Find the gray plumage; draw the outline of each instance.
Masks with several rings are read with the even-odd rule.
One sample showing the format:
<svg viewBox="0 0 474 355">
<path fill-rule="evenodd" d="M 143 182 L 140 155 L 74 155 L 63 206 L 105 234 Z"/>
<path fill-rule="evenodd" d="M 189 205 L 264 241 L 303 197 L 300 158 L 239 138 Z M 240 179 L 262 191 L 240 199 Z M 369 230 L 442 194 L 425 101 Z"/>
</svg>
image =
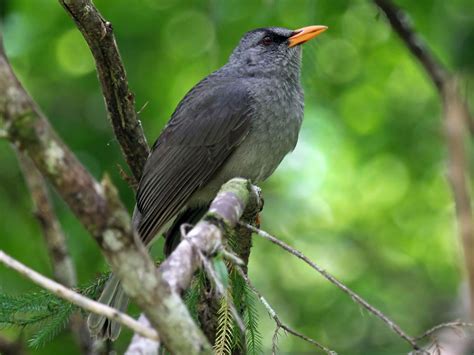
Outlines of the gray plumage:
<svg viewBox="0 0 474 355">
<path fill-rule="evenodd" d="M 136 206 L 133 218 L 134 229 L 146 245 L 150 245 L 153 239 L 175 220 L 167 234 L 166 253 L 170 253 L 179 240 L 179 224 L 196 220 L 202 215 L 222 184 L 234 177 L 243 177 L 258 183 L 268 178 L 278 166 L 286 154 L 295 148 L 303 116 L 303 92 L 300 85 L 301 47 L 288 47 L 288 39 L 295 32 L 282 28 L 263 28 L 246 33 L 224 66 L 207 77 L 190 90 L 177 107 L 170 120 L 155 143 L 145 166 L 136 197 Z M 99 301 L 123 310 L 127 301 L 115 277 L 110 279 Z M 114 339 L 118 337 L 120 327 L 100 316 L 91 315 L 88 321 L 89 327 L 95 335 Z"/>
</svg>

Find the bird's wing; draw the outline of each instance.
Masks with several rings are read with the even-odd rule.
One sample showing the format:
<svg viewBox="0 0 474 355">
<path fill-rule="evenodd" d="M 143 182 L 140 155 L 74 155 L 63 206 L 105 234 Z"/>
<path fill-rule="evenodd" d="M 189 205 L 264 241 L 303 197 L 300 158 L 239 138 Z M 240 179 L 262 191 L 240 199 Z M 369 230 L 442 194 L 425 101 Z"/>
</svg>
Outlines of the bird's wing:
<svg viewBox="0 0 474 355">
<path fill-rule="evenodd" d="M 251 114 L 251 98 L 245 87 L 236 82 L 214 81 L 206 79 L 192 89 L 180 103 L 169 122 L 154 145 L 152 152 L 146 163 L 137 194 L 137 208 L 141 215 L 137 230 L 146 245 L 160 229 L 185 206 L 191 195 L 210 180 L 216 171 L 248 134 Z"/>
</svg>

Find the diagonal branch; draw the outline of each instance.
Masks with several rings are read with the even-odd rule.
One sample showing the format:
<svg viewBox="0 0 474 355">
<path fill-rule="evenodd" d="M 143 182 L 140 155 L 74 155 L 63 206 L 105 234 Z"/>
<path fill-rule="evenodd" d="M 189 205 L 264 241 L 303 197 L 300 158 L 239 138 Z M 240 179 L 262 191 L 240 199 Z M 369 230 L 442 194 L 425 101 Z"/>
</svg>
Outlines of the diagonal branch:
<svg viewBox="0 0 474 355">
<path fill-rule="evenodd" d="M 95 239 L 110 264 L 113 271 L 121 280 L 125 291 L 142 309 L 150 321 L 159 331 L 161 337 L 169 350 L 175 353 L 193 354 L 210 353 L 211 347 L 193 320 L 178 293 L 173 292 L 169 284 L 156 269 L 154 263 L 141 243 L 133 238 L 129 215 L 123 206 L 112 183 L 106 177 L 101 184 L 93 178 L 56 134 L 45 117 L 17 80 L 5 56 L 0 40 L 0 126 L 5 129 L 9 140 L 21 150 L 26 152 L 41 172 L 52 184 L 77 217 Z M 187 334 L 186 339 L 181 338 L 181 334 Z"/>
<path fill-rule="evenodd" d="M 308 342 L 326 353 L 330 355 L 334 355 L 338 354 L 334 351 L 329 349 L 320 343 L 296 331 L 284 323 L 283 323 L 274 309 L 270 305 L 264 297 L 255 287 L 251 282 L 247 274 L 243 271 L 241 267 L 236 265 L 236 269 L 245 281 L 249 287 L 257 296 L 266 309 L 270 316 L 276 323 L 276 327 L 275 332 L 273 338 L 272 351 L 272 355 L 276 355 L 276 348 L 277 346 L 276 341 L 278 337 L 278 332 L 280 328 L 283 329 L 289 333 Z"/>
<path fill-rule="evenodd" d="M 58 0 L 73 19 L 87 42 L 94 57 L 98 75 L 110 120 L 126 161 L 137 181 L 139 180 L 145 163 L 149 153 L 148 145 L 141 125 L 137 118 L 137 114 L 135 110 L 135 98 L 128 86 L 126 74 L 114 36 L 111 23 L 105 20 L 90 0 Z"/>
<path fill-rule="evenodd" d="M 129 316 L 101 303 L 92 300 L 40 274 L 21 263 L 0 250 L 0 263 L 16 271 L 43 288 L 49 291 L 55 295 L 87 311 L 103 315 L 110 319 L 115 321 L 131 329 L 136 333 L 144 337 L 154 340 L 158 340 L 158 333 L 152 328 L 145 326 Z"/>
<path fill-rule="evenodd" d="M 459 321 L 452 321 L 454 322 L 450 322 L 439 324 L 431 328 L 415 338 L 416 340 L 420 340 L 431 336 L 439 331 L 439 330 L 446 329 L 446 328 L 455 330 L 459 328 L 474 328 L 474 323 L 463 322 Z"/>
<path fill-rule="evenodd" d="M 43 238 L 47 248 L 51 262 L 55 280 L 70 288 L 76 286 L 77 281 L 75 268 L 67 246 L 66 239 L 55 213 L 53 207 L 45 180 L 29 157 L 15 149 L 15 151 L 24 177 L 31 195 L 34 208 L 34 213 L 41 227 Z M 81 350 L 85 354 L 89 354 L 93 346 L 91 338 L 85 322 L 80 314 L 74 314 L 71 320 L 70 326 L 76 340 Z"/>
<path fill-rule="evenodd" d="M 474 121 L 465 100 L 460 93 L 458 81 L 439 63 L 408 22 L 406 14 L 389 0 L 374 0 L 377 6 L 384 12 L 392 27 L 399 35 L 413 55 L 420 61 L 441 95 L 444 112 L 444 128 L 446 141 L 448 149 L 448 175 L 455 204 L 457 222 L 464 255 L 464 259 L 469 285 L 469 294 L 471 319 L 474 319 L 474 221 L 472 213 L 471 199 L 469 185 L 469 162 L 466 147 L 467 137 L 472 128 Z"/>
<path fill-rule="evenodd" d="M 230 230 L 237 226 L 239 220 L 246 210 L 260 210 L 260 206 L 261 202 L 257 191 L 247 180 L 240 178 L 234 178 L 222 186 L 218 194 L 211 204 L 209 210 L 197 225 L 186 234 L 186 238 L 184 238 L 173 252 L 161 265 L 159 269 L 173 290 L 180 293 L 188 287 L 195 271 L 200 267 L 202 262 L 200 255 L 208 256 L 213 254 L 222 248 L 222 242 L 225 230 Z"/>
<path fill-rule="evenodd" d="M 400 326 L 399 326 L 382 312 L 370 304 L 360 296 L 345 285 L 325 270 L 312 261 L 302 253 L 275 237 L 264 231 L 247 224 L 244 226 L 259 236 L 270 241 L 303 261 L 318 272 L 325 278 L 351 297 L 354 301 L 376 316 L 389 326 L 394 332 L 411 345 L 414 350 L 420 350 L 420 348 L 414 339 L 403 331 Z"/>
</svg>

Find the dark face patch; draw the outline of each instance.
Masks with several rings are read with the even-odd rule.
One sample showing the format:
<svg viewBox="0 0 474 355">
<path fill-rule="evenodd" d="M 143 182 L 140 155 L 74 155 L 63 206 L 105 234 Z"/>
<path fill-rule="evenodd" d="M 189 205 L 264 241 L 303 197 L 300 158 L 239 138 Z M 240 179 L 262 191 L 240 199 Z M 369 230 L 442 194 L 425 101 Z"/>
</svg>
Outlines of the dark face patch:
<svg viewBox="0 0 474 355">
<path fill-rule="evenodd" d="M 279 45 L 283 43 L 288 41 L 289 36 L 283 35 L 270 30 L 266 30 L 263 32 L 263 36 L 262 38 L 258 43 L 259 45 L 268 46 L 275 45 Z"/>
</svg>

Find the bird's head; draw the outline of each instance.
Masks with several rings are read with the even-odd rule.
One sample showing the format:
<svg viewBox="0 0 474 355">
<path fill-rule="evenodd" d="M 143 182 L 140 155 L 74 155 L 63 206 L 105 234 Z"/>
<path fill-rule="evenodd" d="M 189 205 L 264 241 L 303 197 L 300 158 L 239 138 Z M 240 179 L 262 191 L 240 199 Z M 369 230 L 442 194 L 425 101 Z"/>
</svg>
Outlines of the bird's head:
<svg viewBox="0 0 474 355">
<path fill-rule="evenodd" d="M 301 57 L 301 49 L 300 45 L 315 37 L 326 30 L 327 26 L 308 26 L 300 29 L 294 30 L 278 27 L 259 28 L 248 32 L 244 35 L 230 57 L 229 64 L 240 69 L 241 73 L 247 74 L 252 76 L 257 75 L 290 75 L 299 73 Z"/>
</svg>

